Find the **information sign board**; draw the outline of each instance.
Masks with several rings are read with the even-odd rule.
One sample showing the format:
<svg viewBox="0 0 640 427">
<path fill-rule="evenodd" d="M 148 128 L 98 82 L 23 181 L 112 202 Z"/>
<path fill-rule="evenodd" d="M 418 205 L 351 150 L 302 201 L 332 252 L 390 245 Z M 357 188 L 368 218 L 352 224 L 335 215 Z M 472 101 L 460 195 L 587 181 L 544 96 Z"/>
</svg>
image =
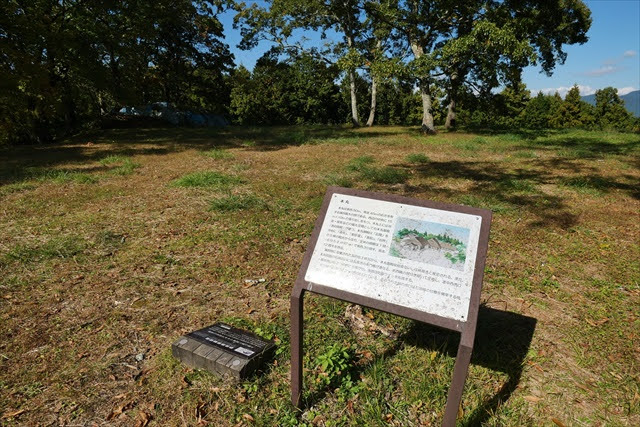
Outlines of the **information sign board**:
<svg viewBox="0 0 640 427">
<path fill-rule="evenodd" d="M 292 401 L 299 406 L 302 383 L 302 335 L 303 295 L 306 290 L 396 314 L 460 332 L 461 340 L 444 418 L 444 425 L 454 425 L 470 358 L 474 338 L 491 217 L 489 210 L 336 187 L 329 187 L 291 297 L 292 386 Z"/>
</svg>

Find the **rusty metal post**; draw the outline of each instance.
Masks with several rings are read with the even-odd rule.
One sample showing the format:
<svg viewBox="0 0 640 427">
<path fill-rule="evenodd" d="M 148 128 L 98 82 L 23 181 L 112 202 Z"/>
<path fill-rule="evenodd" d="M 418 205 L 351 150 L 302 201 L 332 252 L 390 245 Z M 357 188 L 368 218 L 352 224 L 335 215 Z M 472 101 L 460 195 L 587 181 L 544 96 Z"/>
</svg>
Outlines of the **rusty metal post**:
<svg viewBox="0 0 640 427">
<path fill-rule="evenodd" d="M 291 349 L 291 401 L 294 406 L 299 409 L 301 408 L 301 401 L 303 381 L 303 365 L 302 361 L 303 345 L 303 307 L 304 287 L 296 285 L 292 293 L 290 304 L 291 329 L 290 333 Z"/>
<path fill-rule="evenodd" d="M 451 384 L 449 390 L 442 426 L 445 427 L 454 427 L 456 423 L 458 411 L 460 406 L 465 383 L 472 353 L 474 334 L 466 334 L 463 332 L 458 350 Z"/>
</svg>

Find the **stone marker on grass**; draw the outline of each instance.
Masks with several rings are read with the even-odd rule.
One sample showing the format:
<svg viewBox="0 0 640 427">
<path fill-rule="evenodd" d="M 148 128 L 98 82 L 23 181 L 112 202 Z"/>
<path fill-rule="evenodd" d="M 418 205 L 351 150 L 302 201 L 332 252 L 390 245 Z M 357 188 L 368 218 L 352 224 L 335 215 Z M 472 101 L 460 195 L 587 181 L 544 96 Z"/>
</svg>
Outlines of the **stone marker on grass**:
<svg viewBox="0 0 640 427">
<path fill-rule="evenodd" d="M 230 376 L 238 380 L 244 379 L 251 375 L 257 368 L 272 355 L 275 348 L 275 344 L 247 331 L 233 327 L 224 323 L 218 323 L 190 333 L 179 338 L 172 346 L 172 355 L 191 367 L 203 369 L 224 376 Z"/>
</svg>

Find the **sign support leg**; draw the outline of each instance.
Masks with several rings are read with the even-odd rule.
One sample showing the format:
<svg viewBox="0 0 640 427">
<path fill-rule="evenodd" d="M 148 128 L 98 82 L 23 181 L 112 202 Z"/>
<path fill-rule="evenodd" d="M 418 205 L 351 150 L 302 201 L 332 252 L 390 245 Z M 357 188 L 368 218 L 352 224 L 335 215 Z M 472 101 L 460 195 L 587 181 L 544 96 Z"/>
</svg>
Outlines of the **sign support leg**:
<svg viewBox="0 0 640 427">
<path fill-rule="evenodd" d="M 472 346 L 464 345 L 464 339 L 462 339 L 457 353 L 452 382 L 449 390 L 443 422 L 443 427 L 455 427 L 457 416 L 461 401 L 464 385 L 467 375 L 472 352 Z"/>
<path fill-rule="evenodd" d="M 291 402 L 296 408 L 300 409 L 302 404 L 301 400 L 303 380 L 302 352 L 303 350 L 303 305 L 304 289 L 300 286 L 295 285 L 291 298 L 290 314 L 291 318 L 291 329 L 290 333 L 291 347 Z"/>
</svg>

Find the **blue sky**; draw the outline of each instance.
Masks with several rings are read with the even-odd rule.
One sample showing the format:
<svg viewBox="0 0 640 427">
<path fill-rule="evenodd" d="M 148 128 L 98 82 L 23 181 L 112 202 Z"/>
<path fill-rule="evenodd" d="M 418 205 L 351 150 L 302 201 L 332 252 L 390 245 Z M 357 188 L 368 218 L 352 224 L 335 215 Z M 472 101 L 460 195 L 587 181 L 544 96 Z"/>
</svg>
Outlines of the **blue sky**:
<svg viewBox="0 0 640 427">
<path fill-rule="evenodd" d="M 566 46 L 567 59 L 564 65 L 557 65 L 551 78 L 541 73 L 539 67 L 529 67 L 523 71 L 523 79 L 532 94 L 542 91 L 546 93 L 553 93 L 557 90 L 563 97 L 574 84 L 579 84 L 582 96 L 592 94 L 595 90 L 610 86 L 617 87 L 621 95 L 640 88 L 640 0 L 585 0 L 592 13 L 592 25 L 588 35 L 590 40 L 583 45 Z M 220 17 L 225 29 L 226 40 L 235 56 L 235 63 L 252 69 L 256 61 L 270 46 L 266 43 L 262 43 L 256 48 L 250 51 L 241 51 L 236 47 L 241 38 L 239 32 L 231 27 L 235 13 L 230 11 Z"/>
</svg>

